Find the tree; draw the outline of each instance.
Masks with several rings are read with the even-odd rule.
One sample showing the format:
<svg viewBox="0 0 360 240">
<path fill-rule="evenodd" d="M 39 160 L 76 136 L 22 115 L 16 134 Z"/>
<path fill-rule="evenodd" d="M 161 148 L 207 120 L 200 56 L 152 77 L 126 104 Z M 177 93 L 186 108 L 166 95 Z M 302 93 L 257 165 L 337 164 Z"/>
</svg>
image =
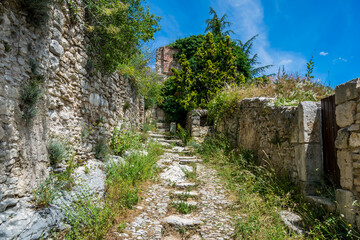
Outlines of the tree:
<svg viewBox="0 0 360 240">
<path fill-rule="evenodd" d="M 250 72 L 251 70 L 251 76 L 253 77 L 262 73 L 269 68 L 273 66 L 274 65 L 267 65 L 259 67 L 254 67 L 259 64 L 261 63 L 258 60 L 258 55 L 257 53 L 252 56 L 251 57 L 252 52 L 251 51 L 253 44 L 254 40 L 258 37 L 258 34 L 252 37 L 247 41 L 244 44 L 241 40 L 237 40 L 238 45 L 240 46 L 241 50 L 246 56 L 248 60 L 251 67 Z"/>
<path fill-rule="evenodd" d="M 214 42 L 213 34 L 209 32 L 206 36 L 202 45 L 194 56 L 196 65 L 193 70 L 184 53 L 180 58 L 179 63 L 182 69 L 178 70 L 173 68 L 174 76 L 170 77 L 165 83 L 165 87 L 163 91 L 163 96 L 164 100 L 161 107 L 169 114 L 177 114 L 189 111 L 198 107 L 204 108 L 211 99 L 227 84 L 235 83 L 240 79 L 245 79 L 240 77 L 235 64 L 236 57 L 232 54 L 232 46 L 230 37 L 226 36 L 225 41 Z M 174 119 L 175 121 L 180 122 L 185 115 L 177 115 L 178 118 Z M 175 111 L 173 107 L 179 107 Z"/>
<path fill-rule="evenodd" d="M 104 69 L 108 72 L 114 71 L 119 64 L 127 62 L 133 56 L 139 52 L 139 47 L 142 43 L 153 39 L 154 33 L 160 29 L 159 22 L 160 18 L 150 13 L 145 0 L 86 0 L 86 7 L 88 19 L 88 27 L 87 29 L 90 34 L 90 39 L 91 43 L 89 48 L 94 62 L 98 68 Z"/>
<path fill-rule="evenodd" d="M 231 26 L 231 23 L 227 21 L 226 22 L 227 16 L 225 13 L 220 19 L 218 16 L 215 10 L 211 7 L 210 8 L 209 14 L 214 16 L 210 19 L 208 19 L 205 21 L 207 25 L 205 32 L 206 32 L 210 31 L 215 37 L 222 36 L 231 35 L 229 34 L 234 32 L 231 30 L 229 30 L 225 31 L 226 28 Z"/>
</svg>

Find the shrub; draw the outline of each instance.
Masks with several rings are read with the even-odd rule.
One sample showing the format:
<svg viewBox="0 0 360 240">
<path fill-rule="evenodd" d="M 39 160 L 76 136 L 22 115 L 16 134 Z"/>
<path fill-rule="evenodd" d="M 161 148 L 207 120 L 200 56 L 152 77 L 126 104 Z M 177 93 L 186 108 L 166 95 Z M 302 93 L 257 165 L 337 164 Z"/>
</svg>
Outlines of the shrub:
<svg viewBox="0 0 360 240">
<path fill-rule="evenodd" d="M 159 102 L 161 102 L 161 90 L 163 85 L 160 76 L 153 70 L 146 66 L 151 62 L 151 55 L 147 49 L 141 49 L 141 52 L 134 55 L 130 60 L 130 61 L 124 64 L 120 64 L 118 67 L 119 72 L 125 76 L 128 76 L 128 78 L 133 79 L 135 87 L 138 91 L 144 98 L 145 104 L 145 109 L 149 109 L 155 106 Z"/>
<path fill-rule="evenodd" d="M 128 129 L 121 129 L 115 128 L 111 139 L 110 140 L 110 147 L 115 155 L 121 156 L 126 150 L 135 149 L 139 149 L 142 145 L 142 139 L 141 135 L 134 130 Z"/>
<path fill-rule="evenodd" d="M 21 101 L 21 108 L 23 112 L 22 118 L 25 120 L 26 124 L 29 124 L 34 117 L 36 116 L 37 112 L 37 103 L 41 97 L 43 93 L 42 88 L 41 90 L 40 85 L 44 80 L 43 76 L 37 75 L 31 78 L 28 84 L 25 85 L 25 86 L 20 93 Z"/>
<path fill-rule="evenodd" d="M 50 177 L 40 184 L 37 189 L 33 191 L 33 193 L 34 203 L 37 208 L 43 208 L 49 206 L 59 195 L 61 186 L 60 184 L 54 176 L 50 176 Z"/>
<path fill-rule="evenodd" d="M 63 142 L 56 139 L 50 139 L 47 150 L 48 150 L 49 157 L 51 165 L 52 164 L 57 164 L 61 162 L 66 158 L 68 154 L 68 150 L 69 150 L 66 144 Z"/>
<path fill-rule="evenodd" d="M 46 24 L 49 18 L 49 14 L 50 6 L 53 2 L 53 0 L 17 0 L 23 10 L 27 12 L 27 21 L 33 25 L 42 27 Z"/>
<path fill-rule="evenodd" d="M 180 138 L 185 145 L 186 145 L 191 138 L 191 135 L 189 131 L 183 128 L 182 128 L 180 124 L 178 124 L 177 127 L 176 136 Z"/>
<path fill-rule="evenodd" d="M 95 155 L 96 158 L 98 159 L 105 160 L 108 155 L 110 152 L 108 144 L 105 138 L 100 138 L 95 145 L 94 149 Z"/>
</svg>

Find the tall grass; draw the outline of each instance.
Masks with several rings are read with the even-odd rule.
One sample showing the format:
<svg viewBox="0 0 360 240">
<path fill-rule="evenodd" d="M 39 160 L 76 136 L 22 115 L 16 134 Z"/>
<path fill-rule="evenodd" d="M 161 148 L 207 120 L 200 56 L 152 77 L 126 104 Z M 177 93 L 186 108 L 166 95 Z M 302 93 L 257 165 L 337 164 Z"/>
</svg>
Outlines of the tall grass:
<svg viewBox="0 0 360 240">
<path fill-rule="evenodd" d="M 313 206 L 305 202 L 300 193 L 299 189 L 294 185 L 286 174 L 280 174 L 276 172 L 268 166 L 258 166 L 256 158 L 252 152 L 244 149 L 234 148 L 232 143 L 222 136 L 216 136 L 214 137 L 208 137 L 203 144 L 199 146 L 198 151 L 202 156 L 205 162 L 212 164 L 223 178 L 228 186 L 237 195 L 237 203 L 235 209 L 236 214 L 240 214 L 241 218 L 237 220 L 235 232 L 237 239 L 359 239 L 359 234 L 350 226 L 343 221 L 341 217 L 336 215 L 327 213 L 321 208 Z M 296 233 L 289 230 L 281 221 L 279 214 L 280 210 L 289 210 L 297 213 L 301 215 L 303 219 L 303 228 L 307 231 L 307 236 L 300 236 Z"/>
<path fill-rule="evenodd" d="M 148 154 L 142 154 L 135 151 L 126 157 L 123 162 L 116 163 L 114 162 L 109 162 L 107 167 L 106 188 L 106 197 L 101 201 L 93 196 L 79 196 L 77 201 L 66 207 L 68 210 L 66 216 L 71 228 L 67 236 L 68 239 L 103 239 L 111 227 L 117 224 L 117 217 L 122 213 L 128 209 L 133 209 L 131 208 L 139 202 L 139 192 L 140 184 L 146 181 L 154 179 L 157 176 L 158 170 L 156 166 L 157 157 L 163 153 L 162 147 L 157 142 L 149 141 L 145 144 L 144 149 Z M 134 133 L 132 138 L 126 140 L 133 141 L 131 146 L 143 144 L 141 138 Z"/>
<path fill-rule="evenodd" d="M 333 88 L 325 86 L 320 83 L 301 76 L 279 71 L 275 77 L 271 77 L 269 82 L 261 83 L 257 84 L 251 83 L 240 86 L 234 85 L 226 86 L 222 92 L 221 92 L 208 104 L 209 114 L 208 120 L 214 122 L 218 121 L 226 113 L 231 114 L 239 101 L 245 98 L 260 97 L 265 97 L 274 98 L 274 104 L 277 106 L 295 106 L 304 101 L 318 101 L 334 93 Z"/>
</svg>

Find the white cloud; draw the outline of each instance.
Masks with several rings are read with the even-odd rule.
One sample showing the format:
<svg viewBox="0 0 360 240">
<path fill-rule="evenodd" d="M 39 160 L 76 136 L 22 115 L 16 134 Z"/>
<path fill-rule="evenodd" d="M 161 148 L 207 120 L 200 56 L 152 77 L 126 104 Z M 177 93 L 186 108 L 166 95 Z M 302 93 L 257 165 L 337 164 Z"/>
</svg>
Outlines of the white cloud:
<svg viewBox="0 0 360 240">
<path fill-rule="evenodd" d="M 283 65 L 284 66 L 292 63 L 294 61 L 291 59 L 284 59 L 280 61 L 279 65 Z"/>
<path fill-rule="evenodd" d="M 234 37 L 243 40 L 241 41 L 246 41 L 256 34 L 259 34 L 258 38 L 254 41 L 253 52 L 258 54 L 261 65 L 275 65 L 266 73 L 276 73 L 279 67 L 284 66 L 287 71 L 300 73 L 304 71 L 307 62 L 304 56 L 300 53 L 289 51 L 283 51 L 272 48 L 268 39 L 268 29 L 264 22 L 264 10 L 260 0 L 211 0 L 212 5 L 220 16 L 225 13 L 229 16 L 228 20 L 234 24 L 230 27 L 237 35 Z"/>
<path fill-rule="evenodd" d="M 340 57 L 337 59 L 344 62 L 348 62 L 348 60 Z"/>
<path fill-rule="evenodd" d="M 323 51 L 319 53 L 321 56 L 324 56 L 328 55 L 328 52 L 323 52 Z"/>
<path fill-rule="evenodd" d="M 342 62 L 344 63 L 348 62 L 348 59 L 342 58 L 343 57 L 340 57 L 333 59 L 333 62 L 332 60 L 333 64 L 336 64 L 338 62 Z"/>
</svg>

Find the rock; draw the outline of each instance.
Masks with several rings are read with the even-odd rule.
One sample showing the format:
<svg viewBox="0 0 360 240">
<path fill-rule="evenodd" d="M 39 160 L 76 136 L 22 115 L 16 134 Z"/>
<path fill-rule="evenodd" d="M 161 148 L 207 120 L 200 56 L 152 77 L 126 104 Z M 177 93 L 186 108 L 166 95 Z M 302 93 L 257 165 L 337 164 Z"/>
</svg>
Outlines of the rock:
<svg viewBox="0 0 360 240">
<path fill-rule="evenodd" d="M 201 224 L 203 224 L 203 222 L 197 219 L 193 218 L 185 218 L 181 216 L 173 215 L 168 217 L 167 217 L 164 219 L 163 220 L 164 223 L 180 228 L 193 228 Z"/>
<path fill-rule="evenodd" d="M 360 78 L 357 78 L 340 85 L 338 85 L 335 89 L 335 101 L 336 105 L 338 105 L 350 100 L 354 99 L 358 97 L 358 91 L 355 89 L 359 88 L 360 84 Z"/>
<path fill-rule="evenodd" d="M 160 174 L 160 178 L 172 182 L 170 183 L 176 182 L 186 181 L 186 176 L 183 170 L 191 172 L 193 171 L 192 167 L 188 166 L 181 166 L 177 163 L 175 163 L 169 167 L 170 168 L 166 171 Z"/>
<path fill-rule="evenodd" d="M 304 235 L 304 231 L 302 227 L 303 225 L 301 216 L 298 215 L 294 213 L 287 211 L 280 211 L 279 214 L 282 220 L 285 224 L 287 226 L 292 230 L 299 234 L 300 235 Z"/>
<path fill-rule="evenodd" d="M 183 182 L 179 182 L 181 183 L 177 183 L 176 182 L 175 187 L 179 189 L 184 189 L 194 187 L 197 185 L 195 183 Z"/>
<path fill-rule="evenodd" d="M 188 205 L 195 206 L 197 206 L 198 203 L 194 201 L 173 201 L 174 204 L 177 204 L 184 203 Z"/>
<path fill-rule="evenodd" d="M 354 101 L 350 101 L 337 106 L 336 107 L 336 121 L 338 125 L 340 128 L 347 127 L 353 124 L 355 120 L 356 102 Z"/>
<path fill-rule="evenodd" d="M 194 197 L 198 197 L 199 194 L 196 192 L 192 192 L 180 191 L 176 191 L 172 193 L 176 196 L 185 196 Z"/>
<path fill-rule="evenodd" d="M 5 135 L 5 131 L 0 125 L 0 140 L 2 140 Z"/>
<path fill-rule="evenodd" d="M 353 164 L 352 157 L 350 152 L 345 150 L 340 150 L 342 151 L 337 151 L 337 163 L 339 167 L 340 171 L 340 182 L 341 186 L 345 189 L 352 189 L 353 185 Z"/>
<path fill-rule="evenodd" d="M 353 148 L 360 147 L 360 133 L 358 133 L 352 132 L 350 136 L 349 143 L 350 147 L 355 147 Z"/>
<path fill-rule="evenodd" d="M 93 93 L 91 93 L 90 96 L 89 100 L 90 104 L 95 105 L 93 106 L 98 107 L 100 104 L 101 99 L 100 101 L 100 95 Z"/>
<path fill-rule="evenodd" d="M 85 166 L 82 166 L 76 169 L 74 172 L 76 186 L 73 189 L 73 191 L 80 192 L 84 191 L 89 189 L 93 194 L 97 194 L 101 197 L 104 195 L 105 191 L 105 184 L 106 174 L 105 174 L 103 169 L 105 168 L 103 163 L 97 160 L 89 160 L 86 164 Z"/>
<path fill-rule="evenodd" d="M 203 162 L 202 159 L 183 159 L 178 162 L 182 165 L 195 163 L 199 163 Z"/>
<path fill-rule="evenodd" d="M 52 38 L 57 41 L 60 42 L 62 41 L 62 34 L 57 28 L 53 28 L 51 29 L 52 31 Z"/>
<path fill-rule="evenodd" d="M 332 201 L 326 198 L 318 196 L 305 196 L 305 199 L 311 203 L 313 204 L 322 206 L 326 211 L 331 212 L 335 212 L 336 210 L 336 204 Z"/>
<path fill-rule="evenodd" d="M 59 42 L 55 40 L 51 40 L 50 47 L 50 52 L 59 57 L 63 55 L 64 51 L 63 47 L 59 44 Z"/>
<path fill-rule="evenodd" d="M 335 143 L 336 148 L 339 149 L 344 149 L 348 147 L 349 132 L 348 129 L 344 128 L 343 128 L 338 131 L 337 136 Z"/>
<path fill-rule="evenodd" d="M 2 212 L 6 210 L 7 208 L 17 206 L 15 205 L 19 202 L 18 201 L 17 199 L 6 199 L 0 202 L 0 212 Z"/>
<path fill-rule="evenodd" d="M 336 192 L 336 197 L 337 207 L 338 211 L 345 220 L 349 223 L 353 225 L 354 225 L 355 221 L 355 213 L 353 204 L 355 199 L 353 193 L 350 191 L 345 190 L 341 189 L 337 189 Z"/>
</svg>

